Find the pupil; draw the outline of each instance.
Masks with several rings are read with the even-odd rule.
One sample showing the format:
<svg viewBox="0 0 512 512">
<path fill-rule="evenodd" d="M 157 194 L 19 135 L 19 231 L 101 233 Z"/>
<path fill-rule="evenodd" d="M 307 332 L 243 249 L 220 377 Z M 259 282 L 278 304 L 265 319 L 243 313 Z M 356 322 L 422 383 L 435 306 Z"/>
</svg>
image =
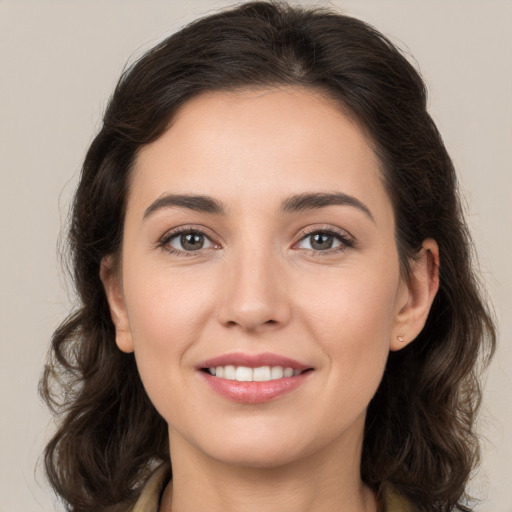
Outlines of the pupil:
<svg viewBox="0 0 512 512">
<path fill-rule="evenodd" d="M 183 248 L 187 250 L 198 250 L 203 247 L 204 243 L 203 235 L 191 233 L 181 235 L 181 243 Z"/>
<path fill-rule="evenodd" d="M 322 250 L 326 250 L 332 248 L 333 239 L 333 235 L 328 234 L 324 233 L 320 233 L 313 235 L 313 240 L 311 246 L 315 249 Z"/>
</svg>

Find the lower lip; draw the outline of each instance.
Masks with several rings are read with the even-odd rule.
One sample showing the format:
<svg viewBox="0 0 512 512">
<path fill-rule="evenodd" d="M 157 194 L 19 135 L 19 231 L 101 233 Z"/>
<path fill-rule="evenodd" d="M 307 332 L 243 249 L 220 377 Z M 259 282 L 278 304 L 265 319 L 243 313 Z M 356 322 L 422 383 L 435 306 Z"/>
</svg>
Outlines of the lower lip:
<svg viewBox="0 0 512 512">
<path fill-rule="evenodd" d="M 264 403 L 282 396 L 296 389 L 303 384 L 313 371 L 308 371 L 296 376 L 285 378 L 261 382 L 243 382 L 215 377 L 205 372 L 201 371 L 202 376 L 213 391 L 227 399 L 236 402 L 253 404 Z"/>
</svg>

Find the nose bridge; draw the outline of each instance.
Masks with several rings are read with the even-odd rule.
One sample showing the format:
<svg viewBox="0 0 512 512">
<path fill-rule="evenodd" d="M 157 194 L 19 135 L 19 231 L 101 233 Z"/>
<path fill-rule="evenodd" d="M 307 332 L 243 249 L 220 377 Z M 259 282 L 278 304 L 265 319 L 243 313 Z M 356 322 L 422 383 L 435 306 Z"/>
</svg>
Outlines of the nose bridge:
<svg viewBox="0 0 512 512">
<path fill-rule="evenodd" d="M 272 326 L 282 326 L 288 321 L 290 314 L 281 262 L 278 253 L 271 242 L 265 243 L 253 239 L 234 247 L 226 263 L 228 269 L 226 273 L 227 277 L 223 284 L 223 298 L 220 308 L 220 321 L 226 325 L 237 325 L 247 331 L 251 331 Z"/>
</svg>

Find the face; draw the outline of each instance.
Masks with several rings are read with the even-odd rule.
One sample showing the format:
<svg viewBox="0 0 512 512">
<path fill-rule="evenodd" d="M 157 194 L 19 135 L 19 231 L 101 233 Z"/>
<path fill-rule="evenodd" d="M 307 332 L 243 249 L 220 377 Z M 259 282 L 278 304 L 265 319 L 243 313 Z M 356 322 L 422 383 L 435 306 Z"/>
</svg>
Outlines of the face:
<svg viewBox="0 0 512 512">
<path fill-rule="evenodd" d="M 320 453 L 335 453 L 360 447 L 366 409 L 379 384 L 390 348 L 394 350 L 397 337 L 413 338 L 422 325 L 411 312 L 417 304 L 414 287 L 402 280 L 396 246 L 394 212 L 381 180 L 378 161 L 362 131 L 340 111 L 336 104 L 314 92 L 295 87 L 206 93 L 184 104 L 167 131 L 155 142 L 140 151 L 133 172 L 127 206 L 120 268 L 112 272 L 105 260 L 102 272 L 121 351 L 134 351 L 141 378 L 152 402 L 169 425 L 171 449 L 191 450 L 203 457 L 251 467 L 275 466 Z"/>
</svg>

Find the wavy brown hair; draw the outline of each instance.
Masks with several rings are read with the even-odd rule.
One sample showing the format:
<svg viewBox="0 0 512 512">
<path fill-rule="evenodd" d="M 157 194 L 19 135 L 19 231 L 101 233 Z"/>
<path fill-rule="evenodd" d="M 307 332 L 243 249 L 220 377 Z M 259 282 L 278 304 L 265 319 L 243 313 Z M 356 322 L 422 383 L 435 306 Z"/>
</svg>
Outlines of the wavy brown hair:
<svg viewBox="0 0 512 512">
<path fill-rule="evenodd" d="M 396 241 L 404 274 L 426 238 L 436 239 L 440 252 L 440 287 L 425 327 L 417 339 L 402 350 L 390 354 L 383 380 L 368 409 L 361 465 L 362 479 L 379 494 L 390 484 L 412 502 L 418 511 L 466 510 L 465 485 L 480 456 L 473 425 L 480 400 L 479 375 L 494 350 L 495 332 L 492 318 L 482 298 L 472 261 L 472 246 L 462 214 L 454 168 L 435 125 L 426 110 L 427 92 L 418 72 L 388 39 L 366 23 L 325 9 L 296 7 L 280 2 L 252 2 L 195 21 L 153 48 L 123 73 L 105 113 L 103 123 L 86 156 L 72 208 L 69 235 L 70 258 L 79 305 L 54 333 L 50 357 L 41 381 L 41 394 L 60 419 L 59 428 L 45 450 L 45 465 L 49 481 L 70 511 L 91 512 L 134 502 L 147 475 L 157 462 L 169 459 L 167 426 L 149 401 L 141 383 L 133 355 L 120 352 L 115 343 L 115 332 L 99 273 L 102 257 L 119 254 L 131 167 L 139 150 L 162 135 L 179 106 L 203 92 L 262 86 L 292 85 L 316 90 L 337 101 L 342 111 L 356 121 L 368 136 L 381 163 L 382 177 L 396 213 Z"/>
</svg>

